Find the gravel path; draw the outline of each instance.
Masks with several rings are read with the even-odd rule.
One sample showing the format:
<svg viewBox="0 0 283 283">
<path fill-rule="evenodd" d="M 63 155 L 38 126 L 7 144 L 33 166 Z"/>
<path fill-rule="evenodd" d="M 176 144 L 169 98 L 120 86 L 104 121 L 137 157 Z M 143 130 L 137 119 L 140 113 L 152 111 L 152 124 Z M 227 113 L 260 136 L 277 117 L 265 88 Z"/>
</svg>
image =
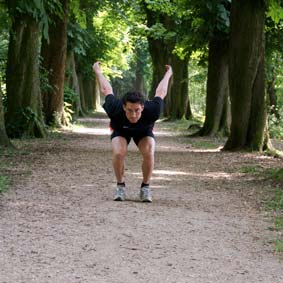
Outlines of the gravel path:
<svg viewBox="0 0 283 283">
<path fill-rule="evenodd" d="M 154 201 L 150 204 L 138 202 L 138 188 L 141 182 L 140 165 L 140 156 L 134 145 L 130 144 L 126 166 L 127 202 L 112 202 L 115 181 L 111 166 L 111 147 L 107 129 L 108 119 L 84 119 L 85 127 L 78 128 L 72 133 L 66 131 L 59 138 L 24 142 L 16 164 L 11 170 L 15 172 L 14 187 L 0 198 L 0 283 L 133 283 L 146 282 L 155 283 L 236 282 L 243 283 L 262 282 L 275 283 L 283 282 L 282 262 L 279 256 L 273 253 L 271 241 L 276 235 L 268 228 L 271 224 L 267 213 L 262 209 L 261 196 L 266 184 L 238 172 L 240 168 L 247 165 L 268 166 L 278 166 L 278 160 L 254 154 L 223 153 L 218 150 L 199 149 L 193 146 L 186 137 L 177 135 L 165 128 L 166 123 L 158 123 L 156 129 L 157 142 L 156 163 L 152 184 Z"/>
</svg>

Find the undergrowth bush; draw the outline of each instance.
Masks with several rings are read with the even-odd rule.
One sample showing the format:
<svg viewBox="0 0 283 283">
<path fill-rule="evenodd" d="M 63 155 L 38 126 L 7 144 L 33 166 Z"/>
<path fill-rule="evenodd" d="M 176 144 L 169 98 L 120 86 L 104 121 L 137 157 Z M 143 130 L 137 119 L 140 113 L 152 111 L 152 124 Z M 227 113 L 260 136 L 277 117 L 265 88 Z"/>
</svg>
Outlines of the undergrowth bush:
<svg viewBox="0 0 283 283">
<path fill-rule="evenodd" d="M 271 114 L 271 112 L 268 116 L 269 130 L 270 137 L 273 138 L 283 139 L 283 125 L 282 121 L 283 117 L 283 108 L 279 109 L 277 108 L 275 113 Z M 275 114 L 276 113 L 278 114 Z"/>
</svg>

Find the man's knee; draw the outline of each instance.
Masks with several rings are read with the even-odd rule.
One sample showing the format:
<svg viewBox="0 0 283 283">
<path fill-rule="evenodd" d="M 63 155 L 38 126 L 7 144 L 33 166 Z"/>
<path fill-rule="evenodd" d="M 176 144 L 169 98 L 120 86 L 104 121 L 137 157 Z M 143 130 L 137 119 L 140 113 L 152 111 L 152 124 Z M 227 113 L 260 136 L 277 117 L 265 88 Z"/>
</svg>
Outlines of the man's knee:
<svg viewBox="0 0 283 283">
<path fill-rule="evenodd" d="M 139 146 L 140 151 L 145 158 L 150 158 L 154 156 L 155 146 L 155 142 L 153 138 L 151 137 L 146 137 L 140 141 Z"/>
<path fill-rule="evenodd" d="M 124 160 L 127 152 L 127 143 L 126 139 L 125 139 L 121 137 L 116 137 L 112 139 L 113 151 L 113 158 L 117 160 Z"/>
<path fill-rule="evenodd" d="M 113 151 L 113 159 L 118 160 L 124 160 L 126 156 L 126 152 L 122 151 Z"/>
</svg>

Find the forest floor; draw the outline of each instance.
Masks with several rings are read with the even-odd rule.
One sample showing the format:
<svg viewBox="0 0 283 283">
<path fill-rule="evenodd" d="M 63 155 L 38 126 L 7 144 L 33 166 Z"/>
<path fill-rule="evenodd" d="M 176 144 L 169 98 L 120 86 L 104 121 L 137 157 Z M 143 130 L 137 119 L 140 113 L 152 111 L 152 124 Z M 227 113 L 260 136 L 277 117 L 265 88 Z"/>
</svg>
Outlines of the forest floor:
<svg viewBox="0 0 283 283">
<path fill-rule="evenodd" d="M 1 157 L 1 171 L 13 176 L 11 188 L 0 197 L 0 283 L 133 283 L 146 282 L 153 283 L 238 282 L 255 283 L 262 282 L 275 283 L 283 282 L 282 254 L 274 252 L 274 241 L 282 236 L 282 231 L 273 230 L 273 213 L 266 209 L 265 204 L 275 185 L 261 174 L 265 169 L 282 167 L 283 160 L 254 153 L 233 153 L 219 151 L 224 140 L 188 137 L 186 133 L 173 127 L 171 122 L 157 122 L 155 130 L 157 143 L 156 152 L 156 163 L 152 181 L 153 203 L 140 203 L 138 196 L 141 181 L 140 156 L 134 144 L 130 143 L 126 166 L 127 200 L 123 202 L 113 202 L 115 181 L 111 163 L 111 146 L 109 137 L 108 120 L 104 115 L 90 118 L 79 119 L 80 126 L 54 134 L 45 140 L 25 140 L 15 143 L 19 149 L 16 153 L 8 151 Z"/>
</svg>

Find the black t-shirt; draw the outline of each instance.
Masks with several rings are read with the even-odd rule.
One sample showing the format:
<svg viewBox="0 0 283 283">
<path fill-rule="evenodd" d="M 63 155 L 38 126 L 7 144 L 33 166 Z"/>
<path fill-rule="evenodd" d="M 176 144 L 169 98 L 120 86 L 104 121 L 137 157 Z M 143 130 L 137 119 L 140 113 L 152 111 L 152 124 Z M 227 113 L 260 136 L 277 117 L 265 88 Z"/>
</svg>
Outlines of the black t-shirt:
<svg viewBox="0 0 283 283">
<path fill-rule="evenodd" d="M 141 132 L 145 132 L 149 130 L 152 130 L 154 126 L 154 122 L 158 119 L 161 113 L 163 105 L 163 100 L 159 97 L 154 97 L 153 100 L 145 101 L 144 108 L 142 112 L 141 117 L 137 123 L 130 123 L 126 116 L 123 106 L 122 100 L 117 98 L 113 95 L 107 95 L 103 107 L 108 115 L 110 119 L 110 125 L 112 129 L 119 131 L 133 133 Z"/>
</svg>

